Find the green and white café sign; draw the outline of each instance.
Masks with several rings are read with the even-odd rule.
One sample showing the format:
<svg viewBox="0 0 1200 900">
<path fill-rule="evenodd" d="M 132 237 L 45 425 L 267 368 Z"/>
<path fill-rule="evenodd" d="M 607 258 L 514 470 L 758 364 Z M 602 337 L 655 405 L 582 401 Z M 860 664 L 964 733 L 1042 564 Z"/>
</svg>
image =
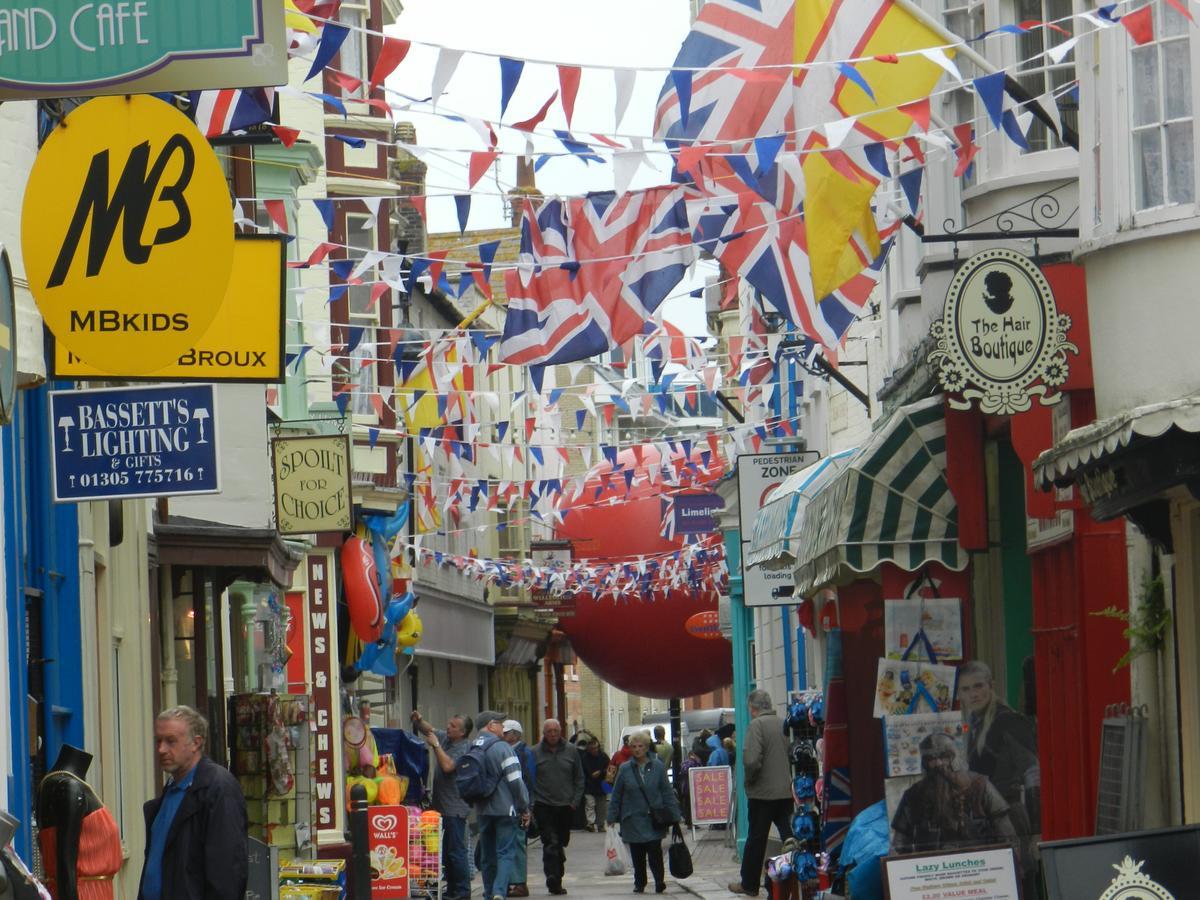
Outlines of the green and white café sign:
<svg viewBox="0 0 1200 900">
<path fill-rule="evenodd" d="M 272 86 L 287 83 L 287 60 L 281 0 L 124 0 L 120 2 L 91 2 L 87 0 L 42 0 L 38 2 L 0 0 L 0 100 Z"/>
<path fill-rule="evenodd" d="M 1029 258 L 1010 250 L 995 247 L 969 257 L 956 272 L 948 290 L 942 317 L 934 322 L 930 331 L 936 346 L 928 358 L 952 408 L 968 409 L 975 400 L 983 413 L 1009 415 L 1030 409 L 1035 395 L 1043 406 L 1055 404 L 1063 397 L 1056 389 L 1066 382 L 1068 374 L 1068 353 L 1079 353 L 1078 348 L 1066 338 L 1072 324 L 1069 316 L 1058 311 L 1051 287 L 1040 268 Z"/>
</svg>

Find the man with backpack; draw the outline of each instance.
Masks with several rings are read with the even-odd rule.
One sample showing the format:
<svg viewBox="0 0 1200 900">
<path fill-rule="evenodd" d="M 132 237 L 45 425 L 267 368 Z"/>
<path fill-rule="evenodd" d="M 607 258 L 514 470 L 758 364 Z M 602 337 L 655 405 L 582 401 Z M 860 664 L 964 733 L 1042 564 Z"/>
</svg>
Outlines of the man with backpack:
<svg viewBox="0 0 1200 900">
<path fill-rule="evenodd" d="M 487 709 L 475 719 L 480 734 L 456 764 L 456 782 L 460 797 L 474 805 L 479 829 L 481 869 L 485 900 L 505 900 L 515 860 L 518 828 L 529 822 L 529 797 L 523 780 L 521 763 L 511 746 L 503 739 L 505 714 Z"/>
</svg>

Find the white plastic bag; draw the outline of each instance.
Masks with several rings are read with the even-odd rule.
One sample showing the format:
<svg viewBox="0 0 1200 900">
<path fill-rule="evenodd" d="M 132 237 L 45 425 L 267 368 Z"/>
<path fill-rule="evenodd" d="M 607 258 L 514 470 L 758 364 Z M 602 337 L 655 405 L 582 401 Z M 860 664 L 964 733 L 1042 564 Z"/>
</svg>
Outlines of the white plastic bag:
<svg viewBox="0 0 1200 900">
<path fill-rule="evenodd" d="M 617 826 L 610 825 L 606 829 L 606 859 L 604 872 L 605 876 L 620 876 L 625 874 L 631 864 L 628 855 L 628 849 L 620 837 Z"/>
</svg>

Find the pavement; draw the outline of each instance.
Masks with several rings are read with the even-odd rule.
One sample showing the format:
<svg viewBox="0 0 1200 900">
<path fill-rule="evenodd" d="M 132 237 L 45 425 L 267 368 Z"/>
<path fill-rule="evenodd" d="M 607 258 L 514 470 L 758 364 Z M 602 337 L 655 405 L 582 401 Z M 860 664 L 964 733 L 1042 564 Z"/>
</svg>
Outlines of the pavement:
<svg viewBox="0 0 1200 900">
<path fill-rule="evenodd" d="M 709 900 L 731 900 L 736 896 L 728 891 L 726 885 L 738 878 L 739 868 L 734 849 L 725 842 L 731 832 L 711 830 L 706 827 L 696 829 L 694 841 L 690 830 L 683 832 L 693 859 L 694 874 L 685 880 L 674 879 L 667 873 L 667 890 L 663 896 Z M 632 871 L 620 876 L 604 876 L 605 834 L 573 830 L 567 852 L 566 873 L 563 884 L 567 891 L 566 900 L 593 900 L 632 897 Z M 541 843 L 532 843 L 529 848 L 528 884 L 530 897 L 550 897 L 541 872 Z M 473 899 L 482 897 L 482 889 L 477 876 L 473 884 Z M 655 897 L 652 879 L 645 897 Z M 669 841 L 664 840 L 664 862 Z"/>
</svg>

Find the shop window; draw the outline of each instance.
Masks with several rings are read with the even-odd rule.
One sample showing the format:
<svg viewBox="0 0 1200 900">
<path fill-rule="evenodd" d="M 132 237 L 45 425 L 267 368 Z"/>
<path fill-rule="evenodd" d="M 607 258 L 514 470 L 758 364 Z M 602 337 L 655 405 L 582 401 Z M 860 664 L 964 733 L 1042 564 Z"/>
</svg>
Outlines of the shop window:
<svg viewBox="0 0 1200 900">
<path fill-rule="evenodd" d="M 1050 28 L 1033 28 L 1016 38 L 1019 67 L 1016 79 L 1033 97 L 1040 97 L 1050 90 L 1055 94 L 1063 124 L 1077 130 L 1078 118 L 1078 104 L 1073 95 L 1064 91 L 1075 79 L 1075 68 L 1070 54 L 1061 64 L 1052 64 L 1044 52 L 1070 39 L 1072 7 L 1072 0 L 1016 0 L 1016 18 L 1017 22 L 1036 21 L 1057 24 L 1061 31 Z M 1054 131 L 1035 118 L 1026 136 L 1031 153 L 1066 146 Z"/>
<path fill-rule="evenodd" d="M 1130 44 L 1130 121 L 1132 173 L 1135 209 L 1139 211 L 1195 202 L 1195 172 L 1191 53 L 1188 19 L 1166 2 L 1152 2 L 1155 40 L 1141 46 Z"/>
</svg>

